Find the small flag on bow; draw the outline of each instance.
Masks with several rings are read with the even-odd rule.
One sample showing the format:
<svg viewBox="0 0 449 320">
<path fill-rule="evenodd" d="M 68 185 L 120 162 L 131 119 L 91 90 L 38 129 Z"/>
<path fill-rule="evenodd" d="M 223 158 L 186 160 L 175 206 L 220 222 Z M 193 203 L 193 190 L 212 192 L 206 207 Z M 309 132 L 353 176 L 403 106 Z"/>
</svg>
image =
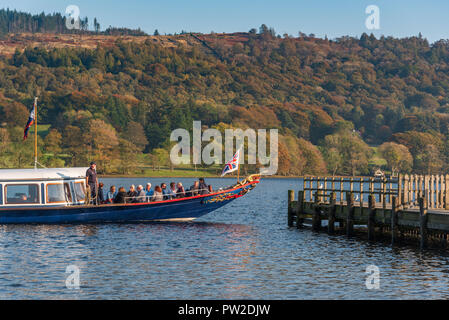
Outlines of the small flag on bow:
<svg viewBox="0 0 449 320">
<path fill-rule="evenodd" d="M 240 148 L 239 148 L 233 157 L 232 160 L 227 163 L 224 168 L 222 172 L 221 176 L 223 176 L 228 173 L 238 170 L 239 164 Z"/>
</svg>

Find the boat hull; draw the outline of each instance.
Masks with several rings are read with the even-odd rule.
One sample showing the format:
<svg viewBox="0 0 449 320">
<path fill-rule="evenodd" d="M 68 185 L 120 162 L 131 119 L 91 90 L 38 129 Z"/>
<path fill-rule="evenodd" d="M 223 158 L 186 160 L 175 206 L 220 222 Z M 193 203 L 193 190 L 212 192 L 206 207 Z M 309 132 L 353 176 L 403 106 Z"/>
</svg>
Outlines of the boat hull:
<svg viewBox="0 0 449 320">
<path fill-rule="evenodd" d="M 32 208 L 14 208 L 0 209 L 0 224 L 59 224 L 106 223 L 108 222 L 115 223 L 153 221 L 183 221 L 195 219 L 215 210 L 244 195 L 254 187 L 258 181 L 207 195 L 156 202 L 144 203 L 116 204 L 93 206 L 48 207 Z"/>
</svg>

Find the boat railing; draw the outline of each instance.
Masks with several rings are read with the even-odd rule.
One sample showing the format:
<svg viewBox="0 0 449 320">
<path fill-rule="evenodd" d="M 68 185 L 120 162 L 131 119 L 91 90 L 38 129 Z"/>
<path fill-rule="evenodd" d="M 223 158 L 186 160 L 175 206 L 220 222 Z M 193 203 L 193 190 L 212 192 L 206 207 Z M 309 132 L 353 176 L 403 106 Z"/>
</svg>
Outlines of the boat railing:
<svg viewBox="0 0 449 320">
<path fill-rule="evenodd" d="M 155 200 L 155 195 L 151 196 L 141 196 L 129 197 L 125 197 L 125 203 L 142 203 L 155 202 L 162 201 L 179 198 L 189 198 L 197 195 L 202 193 L 204 191 L 208 192 L 206 193 L 211 193 L 209 189 L 196 189 L 198 190 L 194 190 L 190 191 L 190 190 L 184 192 L 182 196 L 178 197 L 177 195 L 166 194 L 162 195 L 162 200 Z"/>
</svg>

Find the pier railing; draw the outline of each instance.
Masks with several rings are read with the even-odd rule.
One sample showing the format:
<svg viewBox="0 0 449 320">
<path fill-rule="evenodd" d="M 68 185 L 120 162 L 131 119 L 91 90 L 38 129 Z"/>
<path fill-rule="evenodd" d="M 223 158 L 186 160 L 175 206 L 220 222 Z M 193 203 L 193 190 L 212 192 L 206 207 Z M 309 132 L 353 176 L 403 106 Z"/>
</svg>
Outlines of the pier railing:
<svg viewBox="0 0 449 320">
<path fill-rule="evenodd" d="M 310 221 L 313 229 L 318 230 L 322 229 L 322 220 L 327 220 L 327 229 L 330 234 L 337 230 L 342 230 L 348 235 L 354 234 L 354 226 L 365 226 L 370 240 L 376 238 L 375 233 L 391 234 L 392 244 L 400 238 L 420 238 L 421 248 L 426 246 L 428 239 L 435 240 L 445 246 L 449 243 L 449 175 L 400 175 L 396 177 L 342 177 L 338 176 L 326 177 L 308 176 L 304 178 L 302 189 L 297 192 L 298 196 L 296 202 L 294 190 L 289 190 L 288 199 L 288 225 L 301 227 L 305 221 Z"/>
<path fill-rule="evenodd" d="M 308 176 L 304 177 L 304 184 L 305 200 L 315 202 L 316 200 L 325 201 L 329 201 L 332 192 L 336 193 L 336 200 L 342 204 L 347 201 L 346 196 L 348 192 L 354 194 L 355 200 L 362 206 L 368 206 L 368 196 L 371 194 L 375 196 L 376 202 L 386 208 L 391 205 L 393 196 L 397 197 L 398 205 L 404 208 L 415 208 L 419 207 L 418 199 L 421 197 L 427 197 L 427 205 L 429 209 L 442 209 L 449 210 L 449 175 L 410 175 L 406 174 L 395 177 L 352 177 L 334 176 L 330 177 Z"/>
</svg>

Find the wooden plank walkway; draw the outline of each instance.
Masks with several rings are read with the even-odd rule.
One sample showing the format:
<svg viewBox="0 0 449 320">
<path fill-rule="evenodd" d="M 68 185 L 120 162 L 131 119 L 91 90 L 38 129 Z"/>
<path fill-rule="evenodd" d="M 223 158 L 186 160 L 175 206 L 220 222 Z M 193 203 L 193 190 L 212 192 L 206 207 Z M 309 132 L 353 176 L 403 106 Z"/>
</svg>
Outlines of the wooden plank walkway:
<svg viewBox="0 0 449 320">
<path fill-rule="evenodd" d="M 396 178 L 389 179 L 366 177 L 305 177 L 303 189 L 298 191 L 296 201 L 294 191 L 289 189 L 288 200 L 288 226 L 300 228 L 309 222 L 313 230 L 325 230 L 330 233 L 338 232 L 345 233 L 349 236 L 366 233 L 369 240 L 374 240 L 389 237 L 392 244 L 403 241 L 418 243 L 421 248 L 435 245 L 447 247 L 449 239 L 449 175 L 437 176 L 400 175 Z M 323 226 L 323 220 L 327 220 L 327 226 Z"/>
</svg>

